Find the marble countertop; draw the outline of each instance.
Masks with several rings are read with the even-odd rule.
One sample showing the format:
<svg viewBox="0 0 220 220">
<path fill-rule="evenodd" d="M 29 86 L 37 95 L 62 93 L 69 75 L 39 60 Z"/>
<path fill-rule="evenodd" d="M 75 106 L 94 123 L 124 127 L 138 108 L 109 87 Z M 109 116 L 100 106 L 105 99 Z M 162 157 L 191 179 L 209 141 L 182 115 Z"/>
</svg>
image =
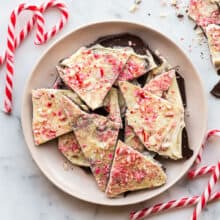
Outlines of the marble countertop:
<svg viewBox="0 0 220 220">
<path fill-rule="evenodd" d="M 16 70 L 14 90 L 14 110 L 12 115 L 8 116 L 0 111 L 0 214 L 2 220 L 24 220 L 28 219 L 35 220 L 46 220 L 50 219 L 57 220 L 119 220 L 128 219 L 128 214 L 130 210 L 148 206 L 157 202 L 166 201 L 184 196 L 197 195 L 201 193 L 208 179 L 205 177 L 190 182 L 185 178 L 180 181 L 172 188 L 160 196 L 153 199 L 134 206 L 113 208 L 89 204 L 67 195 L 52 185 L 40 171 L 32 159 L 25 143 L 22 131 L 20 118 L 21 102 L 24 85 L 28 76 L 36 62 L 45 50 L 53 43 L 55 39 L 42 46 L 37 46 L 33 45 L 34 33 L 32 33 L 16 53 L 16 57 L 15 68 Z M 193 30 L 194 24 L 185 15 L 182 21 L 177 18 L 175 9 L 169 6 L 164 6 L 160 0 L 153 0 L 143 1 L 138 11 L 131 13 L 128 10 L 134 0 L 110 0 L 106 1 L 100 0 L 64 0 L 68 5 L 70 13 L 69 23 L 60 34 L 54 38 L 58 39 L 66 33 L 81 25 L 92 22 L 97 21 L 113 19 L 121 19 L 131 21 L 136 21 L 153 27 L 170 37 L 173 40 L 187 53 L 191 60 L 195 65 L 203 81 L 208 102 L 208 128 L 220 128 L 220 101 L 211 96 L 209 92 L 218 79 L 213 67 L 210 62 L 208 48 L 206 43 L 199 44 L 198 40 L 196 40 L 196 34 Z M 6 40 L 6 30 L 10 12 L 21 0 L 8 0 L 0 7 L 1 25 L 0 34 L 1 38 L 0 51 L 3 51 Z M 148 219 L 155 220 L 165 220 L 177 218 L 180 220 L 190 219 L 192 208 L 187 208 L 151 217 Z M 204 159 L 206 164 L 215 162 L 220 156 L 219 140 L 213 138 L 210 144 Z M 201 219 L 208 220 L 220 219 L 220 203 L 216 202 L 207 206 L 202 214 Z M 5 68 L 0 68 L 0 98 L 3 99 L 4 79 Z M 50 11 L 47 15 L 48 25 L 52 24 L 54 20 L 58 18 L 57 13 Z M 22 14 L 18 22 L 21 27 L 29 14 Z M 187 4 L 188 0 L 182 0 L 183 4 Z M 31 2 L 42 2 L 32 0 Z M 185 14 L 184 9 L 180 11 Z M 168 0 L 163 2 L 171 2 Z"/>
</svg>

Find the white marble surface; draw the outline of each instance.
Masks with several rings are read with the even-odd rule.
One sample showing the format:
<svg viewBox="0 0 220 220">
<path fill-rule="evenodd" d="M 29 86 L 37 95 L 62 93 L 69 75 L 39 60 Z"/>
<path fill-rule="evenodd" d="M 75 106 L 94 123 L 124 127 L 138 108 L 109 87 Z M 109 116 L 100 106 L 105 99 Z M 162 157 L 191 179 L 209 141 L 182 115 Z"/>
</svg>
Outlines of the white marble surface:
<svg viewBox="0 0 220 220">
<path fill-rule="evenodd" d="M 119 220 L 128 219 L 128 214 L 131 209 L 145 207 L 160 201 L 165 201 L 183 196 L 199 194 L 203 189 L 208 179 L 206 178 L 201 178 L 190 183 L 184 178 L 174 187 L 162 195 L 150 201 L 128 207 L 115 208 L 98 206 L 86 203 L 69 196 L 65 194 L 51 184 L 40 171 L 32 159 L 26 145 L 23 137 L 20 119 L 21 99 L 24 86 L 26 80 L 37 60 L 55 39 L 43 46 L 35 46 L 33 43 L 34 33 L 32 33 L 16 53 L 16 70 L 14 92 L 14 110 L 12 115 L 8 116 L 1 112 L 0 113 L 0 219 L 9 220 L 24 220 L 28 219 L 35 220 L 43 220 L 47 219 L 60 220 L 99 220 L 103 219 L 110 220 Z M 209 92 L 213 85 L 217 82 L 218 78 L 209 60 L 209 55 L 206 44 L 199 45 L 195 39 L 196 35 L 193 30 L 194 24 L 185 16 L 183 21 L 179 21 L 175 14 L 175 9 L 169 6 L 162 6 L 160 0 L 151 0 L 143 1 L 138 11 L 133 14 L 129 13 L 128 9 L 132 4 L 134 0 L 110 0 L 106 1 L 100 0 L 66 0 L 71 15 L 68 24 L 60 34 L 54 38 L 58 39 L 66 33 L 81 25 L 91 22 L 96 21 L 112 19 L 121 19 L 140 22 L 144 24 L 152 26 L 168 36 L 181 46 L 191 59 L 195 65 L 203 81 L 208 102 L 209 113 L 208 114 L 208 128 L 220 128 L 220 101 L 211 96 Z M 20 1 L 18 0 L 9 0 L 0 5 L 0 15 L 1 19 L 0 24 L 0 52 L 4 49 L 6 34 L 6 30 L 10 12 Z M 192 211 L 190 208 L 148 218 L 154 220 L 163 220 L 172 219 L 176 217 L 180 220 L 189 219 Z M 206 163 L 214 162 L 220 157 L 219 140 L 214 138 L 204 159 Z M 201 219 L 209 220 L 220 219 L 220 204 L 217 202 L 208 206 L 202 214 Z M 3 87 L 5 68 L 0 68 L 0 98 L 3 99 Z M 57 14 L 53 12 L 49 12 L 47 17 L 49 25 L 57 18 Z M 21 27 L 25 18 L 29 16 L 26 13 L 18 22 Z M 165 18 L 160 17 L 160 13 L 167 14 Z M 204 53 L 203 60 L 200 55 L 200 51 Z M 43 2 L 31 0 L 30 2 Z M 189 49 L 192 44 L 192 51 Z M 182 36 L 185 40 L 180 40 Z M 189 1 L 185 0 L 185 4 Z"/>
</svg>

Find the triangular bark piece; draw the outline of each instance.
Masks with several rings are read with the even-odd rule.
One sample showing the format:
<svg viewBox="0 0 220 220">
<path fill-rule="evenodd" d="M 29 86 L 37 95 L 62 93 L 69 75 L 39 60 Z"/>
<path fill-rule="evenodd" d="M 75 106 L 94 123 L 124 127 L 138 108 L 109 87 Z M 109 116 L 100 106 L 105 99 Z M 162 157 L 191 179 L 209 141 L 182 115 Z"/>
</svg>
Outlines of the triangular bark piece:
<svg viewBox="0 0 220 220">
<path fill-rule="evenodd" d="M 123 81 L 132 80 L 137 78 L 145 74 L 153 69 L 157 67 L 157 65 L 154 60 L 152 55 L 148 51 L 146 55 L 139 55 L 133 52 L 128 59 L 124 68 L 120 74 L 119 73 L 118 81 Z"/>
<path fill-rule="evenodd" d="M 93 110 L 97 108 L 102 106 L 105 97 L 118 77 L 124 66 L 129 56 L 127 53 L 120 53 L 111 49 L 100 47 L 96 47 L 92 48 L 81 48 L 74 54 L 69 58 L 61 62 L 60 66 L 57 67 L 60 76 L 65 83 L 78 94 L 83 101 Z"/>
<path fill-rule="evenodd" d="M 172 83 L 173 79 L 175 76 L 175 71 L 173 68 L 172 70 L 165 72 L 157 76 L 149 81 L 143 88 L 145 90 L 157 96 L 162 97 L 163 97 L 164 92 L 167 92 L 169 89 Z"/>
<path fill-rule="evenodd" d="M 35 144 L 38 145 L 46 142 L 56 138 L 71 131 L 72 131 L 72 126 L 75 119 L 83 113 L 78 106 L 73 103 L 67 96 L 67 95 L 71 96 L 71 91 L 66 90 L 44 89 L 38 89 L 32 91 L 33 113 L 33 120 L 32 125 Z"/>
<path fill-rule="evenodd" d="M 77 123 L 73 126 L 74 133 L 79 144 L 86 158 L 90 162 L 90 167 L 95 178 L 98 186 L 100 190 L 104 191 L 106 187 L 107 181 L 109 177 L 110 167 L 112 162 L 118 136 L 119 126 L 118 124 L 113 122 L 105 117 L 95 114 L 88 114 L 78 118 Z"/>
<path fill-rule="evenodd" d="M 199 26 L 203 27 L 203 28 L 210 24 L 220 24 L 220 15 L 218 5 L 218 1 L 212 0 L 190 0 L 189 7 L 189 11 L 188 13 L 190 18 L 195 21 L 195 23 Z"/>
<path fill-rule="evenodd" d="M 122 142 L 118 141 L 113 161 L 108 184 L 106 190 L 106 195 L 109 197 L 114 197 L 124 192 L 150 188 L 158 187 L 166 183 L 166 175 L 159 163 L 149 156 L 145 156 Z"/>
<path fill-rule="evenodd" d="M 183 120 L 183 113 L 182 109 L 172 104 L 167 101 L 156 96 L 128 82 L 120 82 L 119 86 L 126 101 L 126 104 L 128 108 L 126 114 L 128 125 L 131 126 L 138 137 L 148 150 L 155 152 L 163 156 L 169 157 L 174 159 L 177 155 L 173 155 L 173 147 L 172 143 L 173 135 L 178 135 L 179 126 Z"/>
</svg>

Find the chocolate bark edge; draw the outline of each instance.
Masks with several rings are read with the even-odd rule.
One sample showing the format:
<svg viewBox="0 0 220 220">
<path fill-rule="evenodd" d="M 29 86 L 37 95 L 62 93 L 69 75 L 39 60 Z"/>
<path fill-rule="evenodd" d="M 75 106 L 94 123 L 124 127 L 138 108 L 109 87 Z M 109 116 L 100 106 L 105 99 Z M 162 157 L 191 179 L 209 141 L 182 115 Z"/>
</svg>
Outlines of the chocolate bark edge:
<svg viewBox="0 0 220 220">
<path fill-rule="evenodd" d="M 220 80 L 213 88 L 210 92 L 211 94 L 217 98 L 220 98 Z"/>
<path fill-rule="evenodd" d="M 184 108 L 188 107 L 187 106 L 186 92 L 185 87 L 185 81 L 183 77 L 176 71 L 176 76 L 177 82 L 180 92 Z"/>
<path fill-rule="evenodd" d="M 189 144 L 188 140 L 188 136 L 186 128 L 184 126 L 182 133 L 182 154 L 183 158 L 188 159 L 193 155 L 193 150 L 191 150 Z"/>
<path fill-rule="evenodd" d="M 149 51 L 152 55 L 156 64 L 159 65 L 163 62 L 162 61 L 153 51 L 148 45 L 148 44 L 143 41 L 139 36 L 126 32 L 117 34 L 102 36 L 92 43 L 87 46 L 90 47 L 96 45 L 94 44 L 99 44 L 105 47 L 113 47 L 117 46 L 122 47 L 129 47 L 133 48 L 136 53 L 141 55 L 145 55 L 147 54 L 146 51 Z"/>
</svg>

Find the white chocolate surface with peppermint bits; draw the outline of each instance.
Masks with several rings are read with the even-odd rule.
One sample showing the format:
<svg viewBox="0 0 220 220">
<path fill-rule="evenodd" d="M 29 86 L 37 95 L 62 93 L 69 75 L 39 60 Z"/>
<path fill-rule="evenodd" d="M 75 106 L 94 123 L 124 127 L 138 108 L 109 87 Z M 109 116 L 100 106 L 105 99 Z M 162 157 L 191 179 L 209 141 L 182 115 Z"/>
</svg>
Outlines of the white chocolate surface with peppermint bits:
<svg viewBox="0 0 220 220">
<path fill-rule="evenodd" d="M 211 55 L 211 57 L 212 61 L 216 68 L 220 69 L 220 27 L 219 25 L 211 24 L 207 26 L 206 29 L 205 29 L 208 40 L 209 47 Z"/>
<path fill-rule="evenodd" d="M 78 116 L 82 114 L 82 112 L 66 95 L 68 94 L 70 97 L 72 92 L 67 90 L 43 89 L 32 90 L 33 114 L 33 123 L 32 121 L 34 139 L 36 146 L 56 138 L 64 134 L 68 133 L 72 131 L 72 126 L 73 122 Z"/>
<path fill-rule="evenodd" d="M 189 9 L 189 17 L 194 20 L 196 24 L 204 28 L 208 25 L 211 24 L 220 24 L 220 12 L 217 3 L 219 4 L 220 3 L 218 0 L 214 1 L 208 0 L 190 0 Z"/>
<path fill-rule="evenodd" d="M 87 114 L 78 118 L 77 123 L 73 125 L 73 130 L 77 140 L 87 160 L 89 161 L 92 172 L 96 180 L 97 184 L 101 191 L 104 191 L 106 186 L 110 171 L 110 168 L 114 154 L 116 144 L 118 136 L 119 127 L 118 123 L 115 123 L 103 116 L 95 114 Z"/>
<path fill-rule="evenodd" d="M 176 146 L 173 146 L 172 142 L 174 138 L 176 140 L 180 129 L 184 124 L 184 117 L 183 110 L 177 106 L 146 91 L 128 82 L 120 82 L 119 86 L 125 99 L 126 103 L 128 109 L 126 113 L 126 117 L 128 122 L 128 125 L 131 126 L 138 137 L 148 150 L 158 153 L 160 155 L 169 157 L 173 159 L 180 159 L 182 156 L 181 149 L 176 150 Z"/>
<path fill-rule="evenodd" d="M 124 192 L 138 190 L 146 188 L 153 188 L 158 187 L 166 183 L 166 175 L 161 166 L 161 165 L 149 156 L 145 156 L 137 151 L 136 151 L 127 145 L 120 141 L 118 141 L 112 165 L 109 181 L 106 190 L 106 195 L 109 197 L 114 197 Z"/>
<path fill-rule="evenodd" d="M 118 90 L 116 88 L 112 88 L 109 92 L 104 101 L 104 105 L 107 110 L 109 113 L 108 118 L 116 123 L 118 123 L 121 129 L 123 125 L 122 124 L 120 109 L 119 102 L 118 94 Z"/>
<path fill-rule="evenodd" d="M 112 50 L 100 47 L 95 48 L 81 48 L 74 54 L 69 58 L 65 60 L 61 63 L 61 66 L 57 67 L 59 72 L 60 76 L 67 85 L 76 92 L 85 103 L 93 110 L 101 106 L 102 106 L 105 97 L 118 77 L 124 66 L 129 56 L 129 53 L 117 53 Z"/>
<path fill-rule="evenodd" d="M 58 148 L 59 150 L 72 164 L 80 166 L 89 167 L 89 163 L 82 152 L 82 151 L 79 145 L 73 132 L 71 132 L 71 133 L 63 135 L 62 136 L 58 138 Z"/>
</svg>

